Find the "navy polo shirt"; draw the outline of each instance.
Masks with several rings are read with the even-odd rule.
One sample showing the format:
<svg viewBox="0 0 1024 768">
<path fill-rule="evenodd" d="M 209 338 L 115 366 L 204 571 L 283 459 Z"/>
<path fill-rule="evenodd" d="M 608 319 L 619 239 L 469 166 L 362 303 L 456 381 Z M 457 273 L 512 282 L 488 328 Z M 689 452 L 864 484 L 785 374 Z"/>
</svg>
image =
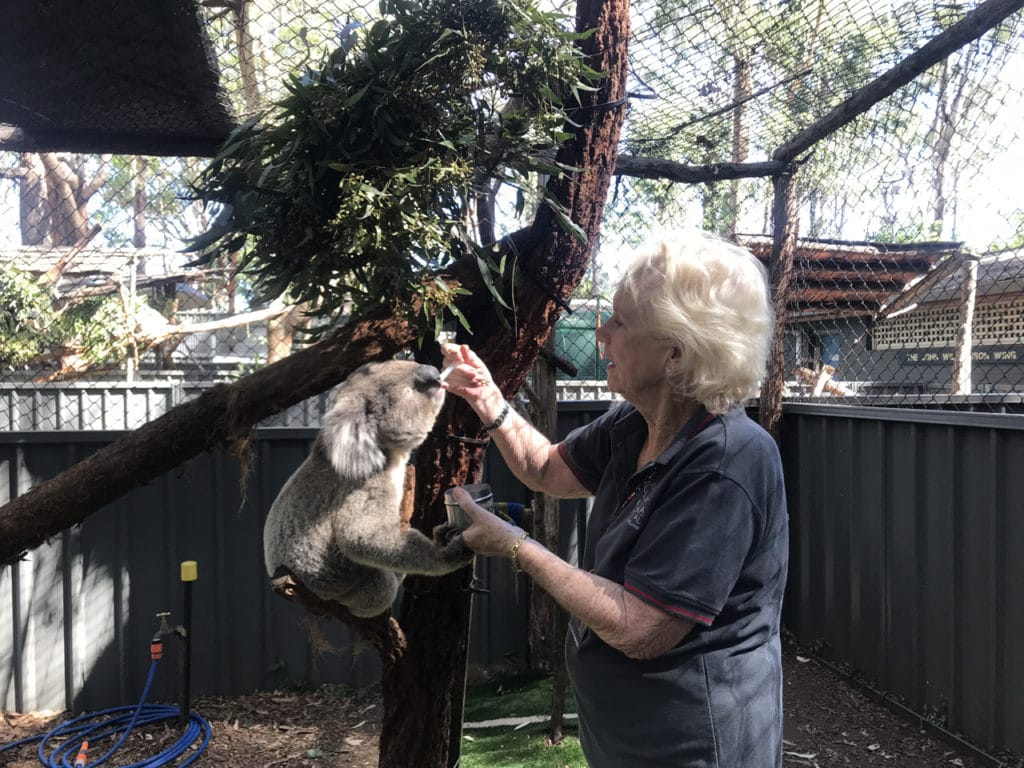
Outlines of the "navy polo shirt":
<svg viewBox="0 0 1024 768">
<path fill-rule="evenodd" d="M 568 436 L 558 449 L 573 471 L 595 497 L 588 525 L 583 567 L 624 586 L 630 593 L 662 610 L 696 623 L 677 647 L 657 659 L 635 660 L 610 647 L 573 617 L 566 643 L 566 656 L 579 710 L 581 740 L 588 762 L 597 768 L 655 767 L 777 768 L 781 763 L 782 739 L 780 617 L 788 560 L 787 514 L 780 457 L 774 440 L 739 407 L 716 417 L 701 409 L 657 459 L 637 471 L 636 462 L 647 434 L 646 422 L 630 403 L 623 403 Z"/>
</svg>

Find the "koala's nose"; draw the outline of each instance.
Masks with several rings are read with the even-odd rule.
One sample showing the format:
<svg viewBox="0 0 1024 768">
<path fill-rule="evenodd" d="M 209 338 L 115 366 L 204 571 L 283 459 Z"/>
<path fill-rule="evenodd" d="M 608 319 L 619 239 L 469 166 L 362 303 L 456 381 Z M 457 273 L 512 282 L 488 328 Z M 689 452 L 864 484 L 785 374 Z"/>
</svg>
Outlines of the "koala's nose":
<svg viewBox="0 0 1024 768">
<path fill-rule="evenodd" d="M 440 373 L 438 369 L 434 366 L 426 364 L 418 364 L 414 370 L 415 386 L 419 389 L 430 389 L 441 386 Z"/>
</svg>

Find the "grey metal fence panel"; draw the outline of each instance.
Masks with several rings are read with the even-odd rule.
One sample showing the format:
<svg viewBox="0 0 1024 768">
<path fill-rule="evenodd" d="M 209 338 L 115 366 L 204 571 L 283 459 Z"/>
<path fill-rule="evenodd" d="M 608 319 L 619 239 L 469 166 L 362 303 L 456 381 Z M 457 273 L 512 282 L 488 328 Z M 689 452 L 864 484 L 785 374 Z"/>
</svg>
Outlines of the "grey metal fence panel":
<svg viewBox="0 0 1024 768">
<path fill-rule="evenodd" d="M 856 671 L 882 689 L 902 697 L 908 706 L 989 748 L 1024 751 L 1024 696 L 1021 691 L 1024 674 L 1024 601 L 1018 585 L 1024 584 L 1024 472 L 1024 416 L 818 407 L 787 405 L 782 444 L 789 492 L 792 554 L 784 621 L 802 642 Z"/>
</svg>

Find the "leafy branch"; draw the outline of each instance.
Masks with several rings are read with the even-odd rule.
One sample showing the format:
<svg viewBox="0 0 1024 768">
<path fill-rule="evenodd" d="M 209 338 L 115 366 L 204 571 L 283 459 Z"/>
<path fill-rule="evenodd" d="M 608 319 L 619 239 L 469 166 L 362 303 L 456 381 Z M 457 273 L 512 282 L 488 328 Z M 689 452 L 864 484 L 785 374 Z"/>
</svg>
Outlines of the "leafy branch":
<svg viewBox="0 0 1024 768">
<path fill-rule="evenodd" d="M 368 26 L 350 24 L 341 31 L 339 46 L 317 68 L 289 77 L 288 96 L 267 113 L 237 127 L 195 185 L 197 197 L 222 209 L 212 228 L 189 245 L 201 264 L 238 251 L 241 268 L 253 277 L 259 300 L 270 300 L 284 294 L 311 307 L 323 327 L 338 319 L 350 301 L 355 312 L 386 302 L 401 312 L 413 306 L 420 329 L 439 328 L 446 308 L 451 313 L 460 288 L 434 279 L 429 273 L 475 251 L 492 294 L 500 299 L 502 289 L 490 279 L 505 273 L 474 240 L 468 214 L 473 200 L 498 180 L 522 189 L 532 171 L 561 176 L 576 170 L 551 163 L 552 151 L 569 137 L 563 130 L 574 98 L 601 76 L 585 65 L 567 18 L 536 9 L 528 0 L 382 0 L 380 20 Z M 545 198 L 565 227 L 573 228 L 558 201 Z"/>
</svg>

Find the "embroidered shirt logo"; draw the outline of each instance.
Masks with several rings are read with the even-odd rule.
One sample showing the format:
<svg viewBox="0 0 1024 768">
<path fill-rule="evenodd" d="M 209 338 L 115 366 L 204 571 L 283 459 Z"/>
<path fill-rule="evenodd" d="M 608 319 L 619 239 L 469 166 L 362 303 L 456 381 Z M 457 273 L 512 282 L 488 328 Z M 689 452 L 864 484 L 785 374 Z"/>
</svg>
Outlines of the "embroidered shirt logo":
<svg viewBox="0 0 1024 768">
<path fill-rule="evenodd" d="M 628 523 L 634 530 L 639 530 L 642 526 L 648 510 L 649 501 L 653 491 L 654 483 L 652 479 L 647 479 L 637 488 L 633 495 L 636 501 L 633 509 L 629 516 Z"/>
</svg>

